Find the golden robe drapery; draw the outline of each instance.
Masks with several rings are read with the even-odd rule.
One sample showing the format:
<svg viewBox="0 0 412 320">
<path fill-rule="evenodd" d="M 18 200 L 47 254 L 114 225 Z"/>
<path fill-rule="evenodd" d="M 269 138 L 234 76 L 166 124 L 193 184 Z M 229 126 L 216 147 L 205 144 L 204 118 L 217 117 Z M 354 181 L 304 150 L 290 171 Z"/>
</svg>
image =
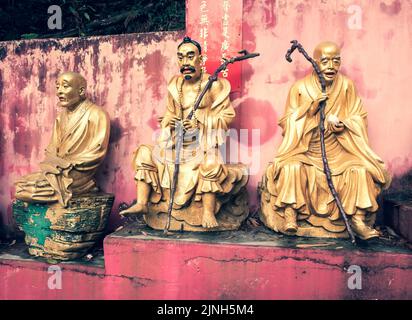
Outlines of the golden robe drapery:
<svg viewBox="0 0 412 320">
<path fill-rule="evenodd" d="M 235 111 L 229 99 L 230 83 L 224 79 L 219 79 L 219 84 L 222 88 L 216 97 L 212 97 L 210 91 L 206 93 L 199 107 L 195 113 L 199 128 L 194 135 L 197 142 L 186 142 L 191 139 L 185 139 L 181 156 L 177 188 L 174 200 L 175 207 L 182 207 L 195 193 L 195 200 L 200 201 L 202 193 L 213 192 L 222 195 L 230 193 L 237 193 L 247 182 L 247 174 L 243 165 L 227 165 L 223 163 L 218 147 L 225 142 L 226 132 L 235 115 Z M 178 87 L 178 79 L 177 75 L 169 81 L 168 90 L 167 108 L 161 123 L 161 131 L 158 143 L 155 147 L 143 145 L 136 150 L 133 162 L 136 171 L 135 180 L 144 181 L 152 186 L 151 203 L 158 203 L 162 197 L 162 189 L 170 189 L 174 170 L 174 150 L 172 146 L 175 142 L 175 131 L 170 128 L 168 124 L 171 117 L 176 116 L 182 118 L 180 107 Z"/>
<path fill-rule="evenodd" d="M 298 220 L 305 220 L 315 226 L 321 226 L 332 232 L 342 232 L 345 228 L 343 222 L 340 217 L 338 209 L 329 190 L 323 168 L 318 125 L 319 121 L 319 113 L 311 117 L 308 112 L 311 105 L 320 94 L 321 90 L 316 74 L 312 73 L 294 84 L 289 93 L 286 105 L 285 115 L 279 120 L 279 124 L 283 130 L 283 139 L 277 155 L 267 169 L 266 174 L 267 189 L 274 200 L 274 212 L 283 216 L 284 210 L 288 205 L 298 211 Z M 359 209 L 374 213 L 378 208 L 376 198 L 381 190 L 389 185 L 390 177 L 385 169 L 383 161 L 373 152 L 368 143 L 367 128 L 367 114 L 351 80 L 339 73 L 328 93 L 328 98 L 325 110 L 326 122 L 329 115 L 336 115 L 346 128 L 340 133 L 332 133 L 326 129 L 325 136 L 326 150 L 333 181 L 347 214 L 352 215 Z"/>
<path fill-rule="evenodd" d="M 46 149 L 44 161 L 40 163 L 41 171 L 24 176 L 16 182 L 16 198 L 26 201 L 49 202 L 57 201 L 65 207 L 74 194 L 82 194 L 93 190 L 96 186 L 93 176 L 106 155 L 109 141 L 110 129 L 110 121 L 106 112 L 102 109 L 88 100 L 84 100 L 73 112 L 65 109 L 56 118 L 50 143 Z"/>
</svg>

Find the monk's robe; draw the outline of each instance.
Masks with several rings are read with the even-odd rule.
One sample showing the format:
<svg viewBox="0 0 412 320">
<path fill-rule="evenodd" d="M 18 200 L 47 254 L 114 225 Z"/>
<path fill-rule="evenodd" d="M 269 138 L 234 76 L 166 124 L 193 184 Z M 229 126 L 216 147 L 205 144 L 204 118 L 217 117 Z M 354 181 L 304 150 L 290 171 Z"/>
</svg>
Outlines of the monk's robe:
<svg viewBox="0 0 412 320">
<path fill-rule="evenodd" d="M 323 171 L 319 129 L 319 112 L 314 116 L 310 116 L 308 111 L 312 103 L 322 93 L 316 75 L 312 73 L 294 84 L 289 93 L 286 105 L 285 115 L 279 120 L 279 124 L 283 130 L 283 139 L 277 155 L 266 171 L 267 184 L 270 195 L 275 198 L 273 211 L 283 217 L 285 207 L 290 206 L 298 212 L 298 220 L 305 220 L 315 226 L 321 226 L 332 232 L 341 232 L 345 230 L 344 224 L 332 195 L 328 187 L 326 177 Z M 328 93 L 329 97 L 325 109 L 325 128 L 327 128 L 327 120 L 329 115 L 336 115 L 346 128 L 340 133 L 335 133 L 325 130 L 325 142 L 328 161 L 331 171 L 333 182 L 347 214 L 352 216 L 359 209 L 369 212 L 376 212 L 378 208 L 376 199 L 380 191 L 388 186 L 390 182 L 390 177 L 385 169 L 383 161 L 373 152 L 368 143 L 367 126 L 367 114 L 351 80 L 339 73 Z"/>
<path fill-rule="evenodd" d="M 16 183 L 16 198 L 28 202 L 58 202 L 65 207 L 73 195 L 83 194 L 97 190 L 96 183 L 93 177 L 106 154 L 108 146 L 110 130 L 110 121 L 106 112 L 102 109 L 88 100 L 84 100 L 72 113 L 66 109 L 61 112 L 55 120 L 51 141 L 45 151 L 45 160 L 39 164 L 41 171 L 21 177 Z"/>
<path fill-rule="evenodd" d="M 187 204 L 194 195 L 194 201 L 201 201 L 203 193 L 211 192 L 218 194 L 218 202 L 220 197 L 229 194 L 236 194 L 247 182 L 248 176 L 244 165 L 228 165 L 224 164 L 218 147 L 225 142 L 226 132 L 235 115 L 235 111 L 229 99 L 230 83 L 224 79 L 219 79 L 222 89 L 214 100 L 209 90 L 205 95 L 199 107 L 194 114 L 198 122 L 199 129 L 193 130 L 192 134 L 188 131 L 181 153 L 177 187 L 174 199 L 174 208 L 178 209 Z M 161 199 L 165 200 L 164 189 L 170 189 L 173 178 L 175 154 L 174 147 L 176 140 L 176 131 L 169 126 L 170 117 L 177 116 L 184 119 L 192 109 L 181 110 L 178 88 L 178 77 L 176 76 L 168 83 L 168 94 L 166 111 L 161 123 L 161 133 L 156 146 L 142 145 L 136 150 L 133 161 L 136 181 L 143 181 L 151 185 L 153 191 L 150 198 L 150 203 L 158 203 Z"/>
</svg>

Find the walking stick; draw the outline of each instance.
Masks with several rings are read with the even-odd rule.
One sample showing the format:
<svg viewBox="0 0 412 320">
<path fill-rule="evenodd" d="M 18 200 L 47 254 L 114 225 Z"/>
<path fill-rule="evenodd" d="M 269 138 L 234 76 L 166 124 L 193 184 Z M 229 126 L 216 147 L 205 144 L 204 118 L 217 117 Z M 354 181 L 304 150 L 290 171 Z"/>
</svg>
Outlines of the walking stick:
<svg viewBox="0 0 412 320">
<path fill-rule="evenodd" d="M 356 242 L 354 234 L 348 220 L 348 218 L 338 194 L 335 188 L 332 180 L 331 173 L 326 153 L 325 138 L 324 134 L 325 130 L 324 125 L 326 100 L 321 101 L 319 106 L 320 116 L 319 130 L 320 130 L 321 153 L 323 166 L 329 188 L 331 192 L 336 203 L 340 213 L 343 219 L 348 232 L 351 239 L 352 244 L 356 245 Z M 318 77 L 321 84 L 322 93 L 326 93 L 326 82 L 317 64 L 307 53 L 302 46 L 297 40 L 293 40 L 291 48 L 287 52 L 285 57 L 288 62 L 292 62 L 291 55 L 296 49 L 311 63 Z"/>
<path fill-rule="evenodd" d="M 176 189 L 178 178 L 180 159 L 180 155 L 184 139 L 185 132 L 182 127 L 182 124 L 175 129 L 177 130 L 176 138 L 175 155 L 176 153 L 174 168 L 174 170 L 170 192 L 170 200 L 168 208 L 167 217 L 167 222 L 164 228 L 164 234 L 168 234 L 167 233 L 170 227 L 171 217 Z M 224 61 L 215 71 L 209 78 L 204 88 L 195 103 L 192 110 L 187 117 L 187 120 L 191 120 L 195 112 L 198 108 L 203 98 L 206 93 L 211 87 L 214 81 L 218 80 L 218 74 L 222 71 L 226 69 L 228 65 L 240 61 L 256 57 L 260 55 L 259 53 L 250 53 L 246 50 L 242 50 L 237 53 L 242 55 L 227 59 L 223 58 Z"/>
</svg>

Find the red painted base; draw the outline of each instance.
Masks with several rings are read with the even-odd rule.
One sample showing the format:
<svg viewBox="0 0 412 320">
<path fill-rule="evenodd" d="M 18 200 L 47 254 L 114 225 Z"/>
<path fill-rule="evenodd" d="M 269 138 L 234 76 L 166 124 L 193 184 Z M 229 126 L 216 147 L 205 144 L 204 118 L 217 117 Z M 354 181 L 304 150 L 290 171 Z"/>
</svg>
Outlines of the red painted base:
<svg viewBox="0 0 412 320">
<path fill-rule="evenodd" d="M 224 243 L 213 243 L 210 236 L 194 239 L 184 235 L 181 239 L 164 239 L 153 234 L 126 237 L 119 233 L 106 237 L 104 244 L 104 265 L 85 265 L 74 263 L 59 263 L 62 270 L 62 289 L 48 289 L 48 280 L 53 275 L 47 272 L 49 264 L 32 259 L 4 254 L 0 254 L 0 299 L 412 299 L 412 253 L 405 250 L 389 250 L 378 244 L 368 249 L 350 248 L 345 242 L 335 241 L 321 242 L 326 247 L 318 248 L 298 248 L 309 242 L 296 239 L 274 237 L 274 241 L 252 242 L 247 243 L 228 237 Z M 362 270 L 362 290 L 348 289 L 348 279 L 352 274 L 346 273 L 350 265 L 359 265 Z"/>
</svg>

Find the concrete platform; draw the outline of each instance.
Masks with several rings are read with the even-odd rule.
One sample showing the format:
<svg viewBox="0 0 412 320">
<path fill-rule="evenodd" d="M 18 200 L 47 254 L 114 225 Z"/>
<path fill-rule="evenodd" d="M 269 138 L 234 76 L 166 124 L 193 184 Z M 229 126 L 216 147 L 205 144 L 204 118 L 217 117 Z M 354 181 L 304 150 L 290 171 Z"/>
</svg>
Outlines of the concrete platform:
<svg viewBox="0 0 412 320">
<path fill-rule="evenodd" d="M 62 289 L 49 290 L 47 284 L 51 274 L 47 272 L 50 265 L 43 259 L 29 257 L 20 244 L 2 249 L 0 256 L 0 299 L 412 299 L 412 252 L 404 242 L 397 242 L 390 239 L 380 239 L 355 248 L 346 240 L 332 240 L 306 239 L 277 235 L 263 227 L 234 232 L 225 232 L 214 234 L 173 233 L 167 236 L 136 223 L 106 237 L 104 241 L 104 260 L 99 253 L 89 262 L 84 260 L 58 263 L 62 271 Z M 348 279 L 353 275 L 347 272 L 351 265 L 359 266 L 362 271 L 362 289 L 348 289 Z"/>
</svg>

